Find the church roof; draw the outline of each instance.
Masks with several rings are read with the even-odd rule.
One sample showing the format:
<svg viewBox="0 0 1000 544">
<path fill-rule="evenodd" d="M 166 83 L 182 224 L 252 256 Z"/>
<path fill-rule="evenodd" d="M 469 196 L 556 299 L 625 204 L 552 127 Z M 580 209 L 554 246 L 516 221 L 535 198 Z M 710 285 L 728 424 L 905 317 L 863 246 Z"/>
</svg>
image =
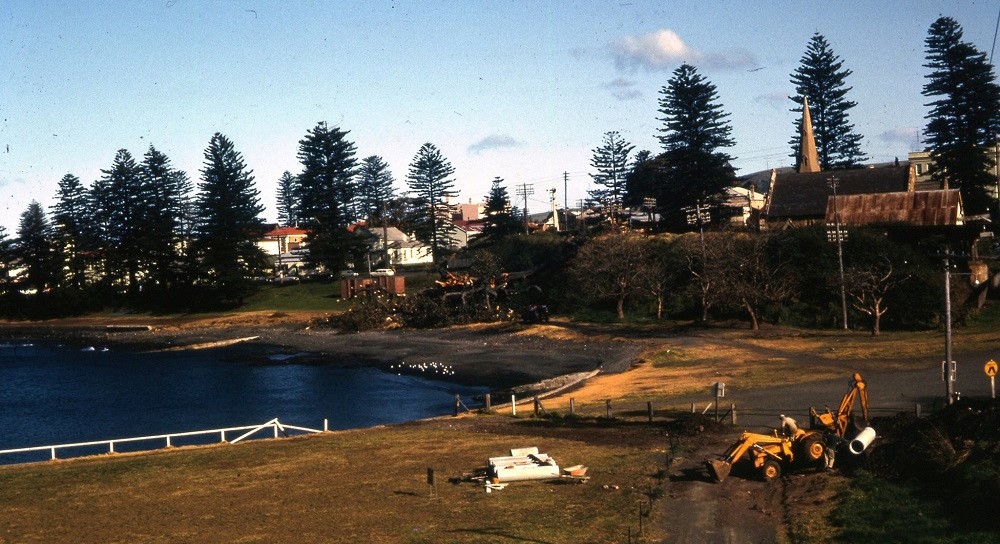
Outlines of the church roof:
<svg viewBox="0 0 1000 544">
<path fill-rule="evenodd" d="M 834 194 L 828 183 L 834 177 L 837 181 L 837 195 L 846 195 L 901 192 L 911 191 L 911 171 L 908 164 L 892 165 L 809 173 L 788 172 L 775 174 L 768 197 L 768 202 L 765 214 L 769 219 L 784 218 L 823 218 L 826 210 L 828 198 Z"/>
<path fill-rule="evenodd" d="M 933 191 L 901 192 L 848 195 L 838 195 L 836 199 L 836 207 L 841 223 L 847 225 L 860 225 L 882 223 L 904 223 L 917 226 L 946 226 L 961 225 L 963 221 L 962 201 L 958 190 L 935 190 Z M 831 224 L 834 220 L 834 199 L 829 199 L 826 209 L 826 221 Z"/>
</svg>

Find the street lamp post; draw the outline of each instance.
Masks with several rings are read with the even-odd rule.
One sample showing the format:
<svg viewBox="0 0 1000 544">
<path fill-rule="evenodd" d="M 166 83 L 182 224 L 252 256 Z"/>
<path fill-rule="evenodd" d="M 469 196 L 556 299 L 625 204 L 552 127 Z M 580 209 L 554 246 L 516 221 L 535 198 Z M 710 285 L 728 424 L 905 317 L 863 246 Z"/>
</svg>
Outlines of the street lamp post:
<svg viewBox="0 0 1000 544">
<path fill-rule="evenodd" d="M 847 312 L 845 278 L 843 262 L 843 251 L 842 244 L 843 240 L 846 236 L 846 232 L 842 233 L 839 218 L 839 212 L 837 202 L 837 196 L 836 192 L 838 181 L 836 177 L 830 177 L 827 184 L 832 188 L 833 192 L 834 218 L 834 235 L 837 247 L 841 304 L 842 310 L 842 324 L 844 330 L 848 330 Z"/>
</svg>

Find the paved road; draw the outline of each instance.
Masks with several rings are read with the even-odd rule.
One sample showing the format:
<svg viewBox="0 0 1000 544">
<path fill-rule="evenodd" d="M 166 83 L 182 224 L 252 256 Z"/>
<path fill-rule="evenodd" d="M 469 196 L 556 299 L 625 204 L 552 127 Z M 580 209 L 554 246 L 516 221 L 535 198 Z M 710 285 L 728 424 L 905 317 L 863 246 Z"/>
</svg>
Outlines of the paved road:
<svg viewBox="0 0 1000 544">
<path fill-rule="evenodd" d="M 720 403 L 726 411 L 731 403 L 736 405 L 739 426 L 749 429 L 762 427 L 771 428 L 778 426 L 777 415 L 785 414 L 804 424 L 809 423 L 808 408 L 812 406 L 820 410 L 828 406 L 835 411 L 844 394 L 849 392 L 851 373 L 845 370 L 844 378 L 776 387 L 763 390 L 740 391 L 737 383 L 726 384 L 726 396 Z M 944 401 L 945 387 L 939 367 L 925 370 L 869 372 L 863 374 L 869 392 L 870 416 L 875 417 L 889 415 L 902 411 L 913 411 L 918 403 L 925 413 Z M 991 385 L 982 368 L 984 362 L 959 363 L 955 389 L 964 397 L 989 398 Z M 705 396 L 680 399 L 682 405 L 694 402 L 700 412 L 713 400 Z"/>
</svg>

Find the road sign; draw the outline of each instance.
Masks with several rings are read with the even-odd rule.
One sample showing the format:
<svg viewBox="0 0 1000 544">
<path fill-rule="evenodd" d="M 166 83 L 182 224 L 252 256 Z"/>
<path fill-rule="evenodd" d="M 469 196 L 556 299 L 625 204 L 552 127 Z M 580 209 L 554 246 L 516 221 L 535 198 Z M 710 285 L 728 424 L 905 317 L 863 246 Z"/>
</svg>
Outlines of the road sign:
<svg viewBox="0 0 1000 544">
<path fill-rule="evenodd" d="M 984 366 L 984 371 L 988 377 L 994 377 L 997 373 L 999 368 L 997 362 L 991 359 Z"/>
</svg>

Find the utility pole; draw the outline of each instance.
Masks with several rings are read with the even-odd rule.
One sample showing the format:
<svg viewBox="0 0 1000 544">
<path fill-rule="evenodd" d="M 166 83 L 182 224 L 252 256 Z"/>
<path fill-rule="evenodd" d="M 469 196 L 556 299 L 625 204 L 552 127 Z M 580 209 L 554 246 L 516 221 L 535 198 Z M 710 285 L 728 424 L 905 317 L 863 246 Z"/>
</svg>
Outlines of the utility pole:
<svg viewBox="0 0 1000 544">
<path fill-rule="evenodd" d="M 387 203 L 383 198 L 382 207 L 382 214 L 383 246 L 385 262 L 384 265 L 385 268 L 392 268 L 389 254 L 389 250 L 387 242 Z"/>
<path fill-rule="evenodd" d="M 553 224 L 556 232 L 560 232 L 560 225 L 557 206 L 556 205 L 556 190 L 554 187 L 549 190 L 550 194 L 550 204 L 551 212 L 553 215 Z"/>
<path fill-rule="evenodd" d="M 517 196 L 523 197 L 524 207 L 524 221 L 525 235 L 529 234 L 528 223 L 528 217 L 527 198 L 534 193 L 533 185 L 522 182 L 521 186 L 516 189 Z"/>
<path fill-rule="evenodd" d="M 951 288 L 950 290 L 951 275 L 950 271 L 951 265 L 951 256 L 946 254 L 944 258 L 945 276 L 944 275 L 945 303 L 945 351 L 944 372 L 943 376 L 945 381 L 946 402 L 950 405 L 954 402 L 954 384 L 955 376 L 952 355 Z"/>
<path fill-rule="evenodd" d="M 840 292 L 842 311 L 842 325 L 844 330 L 848 330 L 845 277 L 844 270 L 842 244 L 847 235 L 845 230 L 842 234 L 840 224 L 836 190 L 839 182 L 835 176 L 831 176 L 828 181 L 828 185 L 833 189 L 834 223 L 833 225 L 834 229 L 833 233 L 828 232 L 828 238 L 834 238 L 837 245 L 838 264 L 839 270 Z"/>
<path fill-rule="evenodd" d="M 564 187 L 564 209 L 568 211 L 568 172 L 564 171 L 563 175 Z"/>
</svg>

